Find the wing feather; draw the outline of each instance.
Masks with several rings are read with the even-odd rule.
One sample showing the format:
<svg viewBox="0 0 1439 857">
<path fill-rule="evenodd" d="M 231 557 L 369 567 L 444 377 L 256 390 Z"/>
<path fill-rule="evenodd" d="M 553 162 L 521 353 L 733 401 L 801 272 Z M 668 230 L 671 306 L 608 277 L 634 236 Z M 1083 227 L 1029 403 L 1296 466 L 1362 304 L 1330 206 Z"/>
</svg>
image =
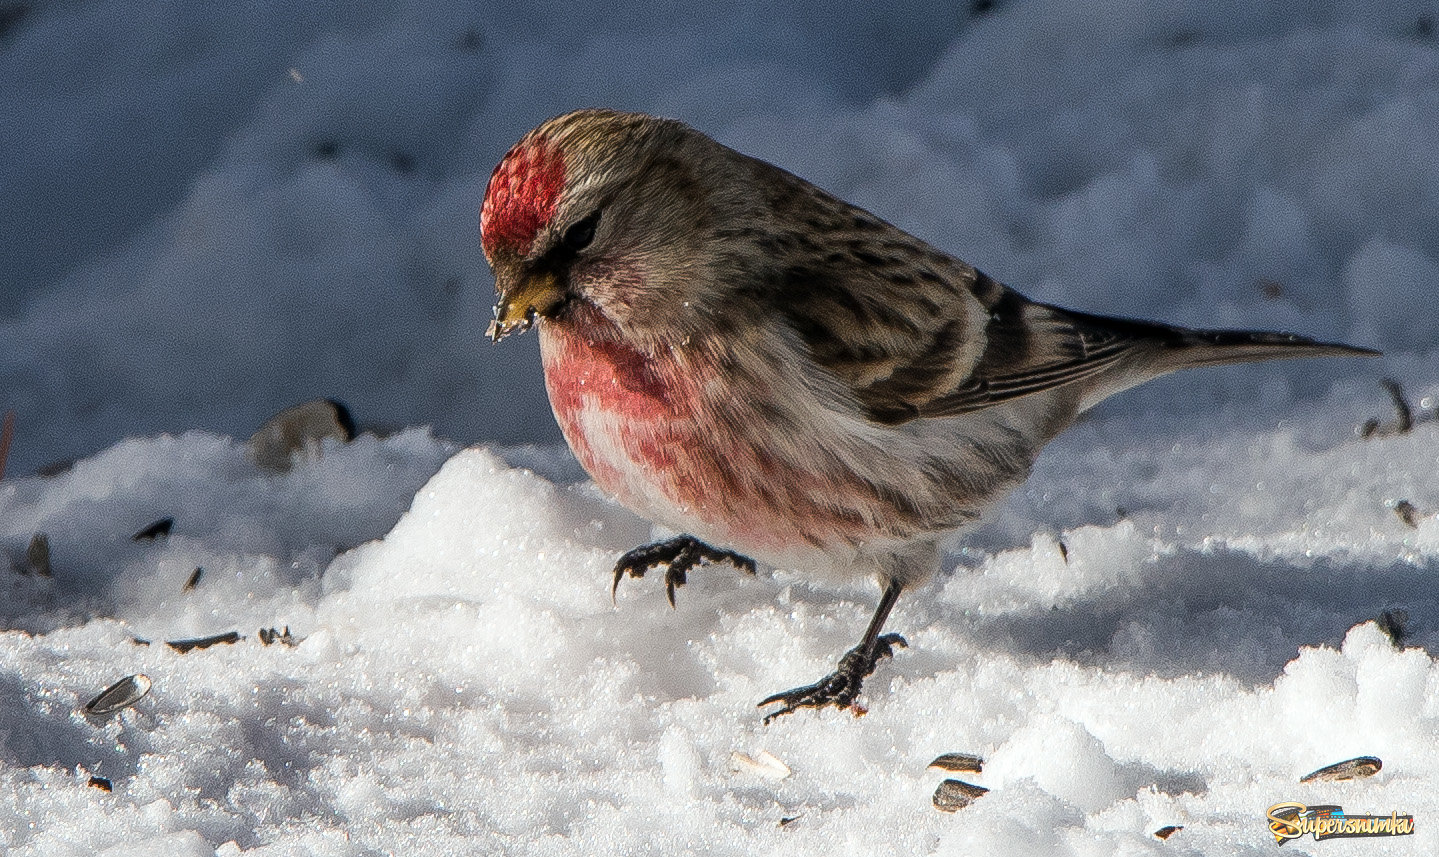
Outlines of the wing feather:
<svg viewBox="0 0 1439 857">
<path fill-rule="evenodd" d="M 920 268 L 940 276 L 906 284 L 887 271 L 901 265 L 851 266 L 844 271 L 807 268 L 787 273 L 784 311 L 817 363 L 846 382 L 870 419 L 891 426 L 926 417 L 957 416 L 1069 385 L 1090 382 L 1123 362 L 1146 338 L 1086 322 L 1083 318 L 1027 299 L 960 261 L 930 251 L 938 258 L 924 258 Z M 857 281 L 869 283 L 865 290 L 844 287 Z M 921 292 L 926 306 L 919 307 L 915 291 Z"/>
</svg>

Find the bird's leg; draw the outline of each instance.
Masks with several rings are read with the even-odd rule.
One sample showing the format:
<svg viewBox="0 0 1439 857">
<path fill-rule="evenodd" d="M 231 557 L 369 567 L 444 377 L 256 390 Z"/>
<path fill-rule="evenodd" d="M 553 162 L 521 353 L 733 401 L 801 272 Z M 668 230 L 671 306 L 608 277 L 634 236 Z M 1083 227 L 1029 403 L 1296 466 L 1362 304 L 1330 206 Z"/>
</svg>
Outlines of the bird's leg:
<svg viewBox="0 0 1439 857">
<path fill-rule="evenodd" d="M 860 691 L 864 678 L 872 674 L 879 660 L 892 656 L 894 646 L 907 647 L 907 642 L 898 634 L 879 634 L 903 587 L 897 580 L 891 580 L 885 588 L 881 600 L 860 644 L 844 654 L 840 659 L 836 670 L 815 683 L 776 694 L 759 703 L 759 707 L 778 702 L 782 707 L 766 715 L 764 723 L 803 707 L 819 708 L 828 705 L 844 708 L 853 704 Z"/>
<path fill-rule="evenodd" d="M 712 547 L 691 536 L 681 536 L 636 548 L 623 555 L 615 566 L 611 598 L 615 596 L 619 582 L 625 574 L 635 578 L 642 578 L 649 569 L 659 566 L 665 566 L 666 595 L 671 606 L 675 607 L 675 589 L 687 583 L 687 572 L 696 565 L 728 562 L 740 570 L 752 575 L 756 573 L 755 561 L 731 551 Z"/>
</svg>

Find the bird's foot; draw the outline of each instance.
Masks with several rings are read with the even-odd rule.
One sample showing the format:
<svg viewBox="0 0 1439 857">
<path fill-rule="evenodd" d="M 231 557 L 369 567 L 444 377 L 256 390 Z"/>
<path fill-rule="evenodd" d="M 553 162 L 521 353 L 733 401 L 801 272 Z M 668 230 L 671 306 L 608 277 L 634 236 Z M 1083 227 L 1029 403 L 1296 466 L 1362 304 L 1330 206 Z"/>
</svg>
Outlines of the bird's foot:
<svg viewBox="0 0 1439 857">
<path fill-rule="evenodd" d="M 728 562 L 740 570 L 752 575 L 756 573 L 755 561 L 731 551 L 712 547 L 691 536 L 683 535 L 663 541 L 639 547 L 624 554 L 615 566 L 612 590 L 612 599 L 624 574 L 641 579 L 652 568 L 664 565 L 667 598 L 671 606 L 675 607 L 675 589 L 687 583 L 687 572 L 697 565 Z"/>
<path fill-rule="evenodd" d="M 863 645 L 855 647 L 842 656 L 835 671 L 813 684 L 793 689 L 773 695 L 759 703 L 759 708 L 777 702 L 783 706 L 766 715 L 763 720 L 766 725 L 776 718 L 805 707 L 820 708 L 829 705 L 844 708 L 853 706 L 860 691 L 864 678 L 872 674 L 880 660 L 892 656 L 894 646 L 907 647 L 907 642 L 901 635 L 892 633 L 878 636 L 872 650 L 867 654 Z"/>
</svg>

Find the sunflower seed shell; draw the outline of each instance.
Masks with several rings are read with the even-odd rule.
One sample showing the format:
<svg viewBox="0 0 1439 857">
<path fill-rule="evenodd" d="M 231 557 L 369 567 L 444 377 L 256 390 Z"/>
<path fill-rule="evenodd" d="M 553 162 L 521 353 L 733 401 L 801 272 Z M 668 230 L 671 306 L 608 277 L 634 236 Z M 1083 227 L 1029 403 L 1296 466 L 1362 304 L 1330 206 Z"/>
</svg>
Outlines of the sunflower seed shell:
<svg viewBox="0 0 1439 857">
<path fill-rule="evenodd" d="M 989 790 L 985 788 L 953 779 L 946 779 L 937 787 L 932 800 L 936 809 L 946 812 L 955 812 L 966 807 Z"/>
<path fill-rule="evenodd" d="M 976 755 L 960 753 L 946 753 L 933 760 L 927 767 L 956 772 L 967 772 L 978 773 L 982 772 L 983 759 Z"/>
<path fill-rule="evenodd" d="M 90 715 L 103 716 L 115 713 L 138 702 L 150 691 L 152 684 L 151 679 L 143 674 L 135 674 L 121 679 L 102 692 L 84 706 L 85 712 Z"/>
<path fill-rule="evenodd" d="M 1336 763 L 1317 770 L 1301 778 L 1300 783 L 1313 781 L 1326 782 L 1334 782 L 1365 778 L 1375 775 L 1382 767 L 1382 762 L 1378 757 L 1362 756 Z"/>
</svg>

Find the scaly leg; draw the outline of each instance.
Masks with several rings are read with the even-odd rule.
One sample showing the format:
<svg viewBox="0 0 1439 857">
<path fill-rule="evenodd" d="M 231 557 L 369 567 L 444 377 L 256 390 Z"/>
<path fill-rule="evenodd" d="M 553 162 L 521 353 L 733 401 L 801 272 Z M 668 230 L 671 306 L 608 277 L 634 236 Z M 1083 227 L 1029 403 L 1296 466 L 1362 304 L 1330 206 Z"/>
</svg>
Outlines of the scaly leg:
<svg viewBox="0 0 1439 857">
<path fill-rule="evenodd" d="M 759 703 L 759 707 L 778 702 L 783 707 L 766 715 L 764 723 L 803 707 L 819 708 L 829 705 L 845 708 L 853 704 L 861 689 L 863 679 L 873 673 L 879 660 L 892 656 L 894 646 L 907 647 L 907 642 L 898 634 L 880 634 L 882 627 L 904 587 L 897 581 L 891 580 L 885 588 L 881 600 L 860 644 L 843 655 L 839 661 L 836 670 L 813 684 L 792 689 L 769 697 Z"/>
</svg>

